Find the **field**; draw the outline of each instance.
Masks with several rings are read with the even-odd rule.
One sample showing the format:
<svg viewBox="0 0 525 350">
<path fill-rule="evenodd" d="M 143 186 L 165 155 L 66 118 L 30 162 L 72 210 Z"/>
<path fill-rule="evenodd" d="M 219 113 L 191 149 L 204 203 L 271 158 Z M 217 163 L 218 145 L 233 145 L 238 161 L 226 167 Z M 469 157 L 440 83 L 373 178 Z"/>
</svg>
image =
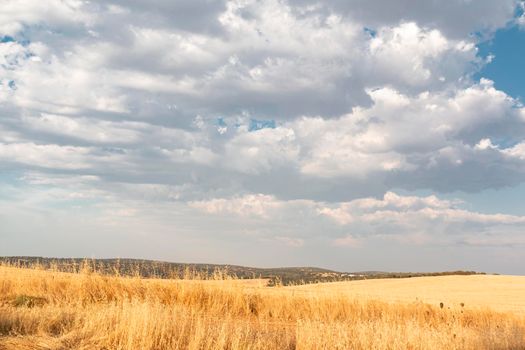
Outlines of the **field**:
<svg viewBox="0 0 525 350">
<path fill-rule="evenodd" d="M 525 277 L 497 276 L 449 276 L 325 283 L 305 286 L 267 287 L 265 280 L 237 280 L 218 275 L 216 280 L 208 281 L 107 276 L 85 270 L 75 273 L 0 266 L 0 349 L 255 349 L 525 349 Z"/>
<path fill-rule="evenodd" d="M 525 276 L 476 275 L 456 276 L 420 277 L 407 279 L 382 279 L 347 282 L 322 283 L 295 287 L 290 289 L 318 294 L 325 293 L 336 293 L 363 300 L 380 300 L 395 303 L 407 303 L 419 301 L 433 305 L 443 303 L 445 308 L 449 308 L 488 309 L 495 311 L 519 313 L 525 317 Z"/>
</svg>

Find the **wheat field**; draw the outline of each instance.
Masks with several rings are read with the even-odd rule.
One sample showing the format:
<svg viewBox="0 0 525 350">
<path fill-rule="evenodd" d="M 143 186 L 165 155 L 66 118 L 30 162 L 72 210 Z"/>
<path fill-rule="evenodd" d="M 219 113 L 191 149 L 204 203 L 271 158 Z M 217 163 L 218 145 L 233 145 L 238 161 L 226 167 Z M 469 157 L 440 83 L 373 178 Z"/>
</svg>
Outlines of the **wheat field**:
<svg viewBox="0 0 525 350">
<path fill-rule="evenodd" d="M 523 277 L 493 276 L 453 276 L 392 280 L 376 280 L 287 287 L 266 287 L 264 280 L 238 280 L 221 276 L 212 281 L 147 279 L 101 275 L 86 270 L 78 274 L 0 266 L 0 349 L 107 349 L 313 349 L 525 349 L 525 333 Z"/>
<path fill-rule="evenodd" d="M 483 310 L 490 309 L 494 311 L 518 313 L 525 316 L 525 276 L 485 275 L 451 275 L 446 276 L 407 278 L 396 278 L 363 280 L 348 282 L 339 282 L 314 284 L 291 287 L 289 288 L 298 292 L 319 293 L 337 293 L 346 295 L 351 298 L 357 298 L 361 300 L 380 300 L 395 303 L 423 302 L 434 305 L 444 304 L 445 308 L 463 308 Z"/>
</svg>

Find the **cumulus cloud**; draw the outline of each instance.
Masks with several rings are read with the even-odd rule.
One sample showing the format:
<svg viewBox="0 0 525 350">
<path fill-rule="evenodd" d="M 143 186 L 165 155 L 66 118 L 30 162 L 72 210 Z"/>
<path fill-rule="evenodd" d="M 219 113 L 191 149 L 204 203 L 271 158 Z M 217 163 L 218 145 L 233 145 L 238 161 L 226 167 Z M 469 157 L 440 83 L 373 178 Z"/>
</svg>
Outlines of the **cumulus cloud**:
<svg viewBox="0 0 525 350">
<path fill-rule="evenodd" d="M 79 2 L 54 4 L 63 7 L 64 17 L 78 25 L 71 37 L 56 38 L 53 31 L 72 33 L 63 22 L 36 8 L 30 20 L 20 19 L 20 29 L 13 34 L 17 41 L 1 45 L 18 49 L 7 56 L 13 69 L 8 74 L 17 87 L 13 101 L 17 106 L 57 113 L 76 113 L 95 112 L 129 114 L 147 114 L 156 103 L 155 113 L 170 114 L 166 109 L 168 103 L 176 106 L 181 114 L 232 115 L 244 111 L 260 116 L 288 119 L 301 115 L 337 116 L 355 106 L 371 103 L 365 91 L 370 86 L 394 84 L 403 89 L 414 91 L 458 81 L 478 63 L 473 38 L 451 39 L 442 34 L 442 28 L 424 28 L 414 21 L 381 26 L 372 38 L 364 29 L 365 24 L 347 20 L 335 13 L 325 18 L 317 14 L 299 15 L 285 2 L 271 0 L 263 2 L 217 2 L 204 11 L 204 3 L 150 4 L 149 11 L 139 15 L 144 6 L 136 4 L 89 5 Z M 153 26 L 143 19 L 149 17 L 153 20 L 166 17 L 168 13 L 198 12 L 203 9 L 203 17 L 212 16 L 222 30 L 219 36 L 187 27 L 184 21 L 171 21 L 174 25 Z M 48 31 L 34 32 L 21 30 L 32 25 L 44 26 Z M 115 16 L 128 25 L 117 28 L 111 24 Z M 79 15 L 66 16 L 69 10 Z M 28 16 L 21 8 L 15 11 Z M 160 8 L 168 11 L 161 16 Z"/>
<path fill-rule="evenodd" d="M 77 27 L 89 25 L 96 19 L 92 14 L 88 12 L 84 2 L 75 0 L 69 0 L 63 1 L 55 0 L 45 3 L 41 3 L 28 0 L 19 1 L 13 0 L 8 0 L 2 4 L 2 12 L 0 15 L 0 33 L 7 35 L 16 35 L 27 27 L 42 25 L 48 23 L 52 23 L 53 25 L 64 29 L 73 30 Z"/>
<path fill-rule="evenodd" d="M 290 223 L 304 222 L 296 232 L 295 237 L 303 240 L 315 238 L 321 231 L 323 236 L 331 239 L 334 246 L 358 247 L 369 239 L 374 238 L 402 240 L 414 244 L 429 244 L 436 243 L 448 245 L 473 243 L 477 240 L 484 240 L 496 242 L 499 238 L 502 244 L 521 244 L 520 228 L 525 222 L 525 217 L 498 213 L 489 214 L 472 211 L 462 208 L 463 204 L 460 200 L 443 200 L 434 195 L 424 197 L 399 195 L 393 192 L 388 192 L 380 199 L 370 197 L 357 199 L 347 202 L 331 203 L 311 201 L 283 201 L 271 196 L 253 194 L 230 198 L 219 198 L 189 203 L 192 208 L 214 215 L 232 215 L 241 218 L 243 222 L 257 222 L 261 219 L 271 220 L 270 226 L 282 227 Z M 313 232 L 309 224 L 318 221 Z M 314 234 L 318 226 L 324 228 Z"/>
<path fill-rule="evenodd" d="M 324 119 L 320 117 L 304 117 L 283 125 L 292 131 L 300 151 L 295 159 L 302 175 L 312 177 L 339 179 L 380 177 L 406 188 L 429 187 L 438 190 L 459 190 L 472 191 L 514 183 L 524 170 L 519 154 L 525 125 L 522 118 L 523 109 L 518 101 L 495 89 L 492 82 L 483 80 L 464 89 L 448 90 L 437 93 L 425 92 L 412 96 L 402 94 L 389 87 L 368 91 L 373 103 L 371 108 L 355 108 L 352 112 L 337 119 Z M 509 144 L 517 144 L 511 148 L 503 149 L 483 146 L 487 139 L 501 140 Z M 447 172 L 469 175 L 447 183 L 441 182 L 441 175 Z M 500 170 L 493 172 L 483 171 L 483 167 L 492 167 L 495 161 L 501 166 Z"/>
<path fill-rule="evenodd" d="M 311 11 L 325 14 L 333 12 L 343 13 L 355 21 L 361 21 L 373 28 L 382 25 L 395 25 L 401 20 L 418 22 L 425 26 L 434 26 L 445 32 L 447 36 L 463 38 L 478 31 L 491 31 L 508 23 L 514 12 L 516 5 L 521 1 L 517 0 L 508 0 L 496 2 L 485 0 L 470 2 L 459 0 L 452 0 L 445 3 L 430 1 L 422 1 L 415 3 L 409 0 L 394 0 L 386 3 L 378 1 L 359 0 L 350 2 L 343 0 L 328 1 L 306 0 L 292 0 L 291 3 L 298 7 L 298 11 L 307 12 Z"/>
<path fill-rule="evenodd" d="M 433 222 L 440 221 L 450 223 L 472 223 L 492 225 L 519 224 L 524 222 L 525 218 L 520 216 L 507 215 L 501 214 L 485 214 L 473 212 L 458 208 L 449 201 L 439 199 L 435 196 L 423 197 L 405 196 L 401 196 L 391 192 L 387 192 L 382 200 L 370 198 L 359 199 L 349 202 L 342 203 L 333 208 L 327 207 L 319 209 L 319 213 L 331 218 L 341 225 L 349 224 L 355 221 L 360 221 L 374 223 L 388 222 L 403 225 L 422 227 L 424 225 L 414 225 L 415 222 L 425 221 Z"/>
<path fill-rule="evenodd" d="M 381 27 L 370 41 L 368 49 L 370 69 L 369 74 L 378 80 L 377 85 L 388 83 L 401 86 L 400 82 L 411 87 L 425 87 L 450 81 L 454 82 L 461 78 L 468 70 L 469 66 L 478 62 L 474 43 L 467 41 L 457 41 L 448 39 L 437 29 L 430 30 L 422 28 L 412 21 L 395 27 Z"/>
</svg>

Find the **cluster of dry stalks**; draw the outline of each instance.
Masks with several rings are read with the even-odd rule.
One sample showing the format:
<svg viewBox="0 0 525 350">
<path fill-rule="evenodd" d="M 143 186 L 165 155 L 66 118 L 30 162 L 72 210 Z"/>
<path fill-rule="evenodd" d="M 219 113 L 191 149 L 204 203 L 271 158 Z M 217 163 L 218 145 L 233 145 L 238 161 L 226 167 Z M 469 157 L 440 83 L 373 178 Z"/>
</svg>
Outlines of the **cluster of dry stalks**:
<svg viewBox="0 0 525 350">
<path fill-rule="evenodd" d="M 464 309 L 450 310 L 420 303 L 395 305 L 378 302 L 351 300 L 340 294 L 297 293 L 285 287 L 266 287 L 261 283 L 230 279 L 212 281 L 162 280 L 104 276 L 86 271 L 77 274 L 0 266 L 0 349 L 240 349 L 525 349 L 525 320 L 518 315 Z"/>
</svg>

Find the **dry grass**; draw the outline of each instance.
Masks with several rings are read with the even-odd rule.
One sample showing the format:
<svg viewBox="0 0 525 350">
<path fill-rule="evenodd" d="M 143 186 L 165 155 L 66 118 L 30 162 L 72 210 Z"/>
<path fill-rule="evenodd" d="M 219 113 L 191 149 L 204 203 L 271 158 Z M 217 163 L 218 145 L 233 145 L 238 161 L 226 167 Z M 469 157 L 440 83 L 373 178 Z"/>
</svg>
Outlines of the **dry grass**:
<svg viewBox="0 0 525 350">
<path fill-rule="evenodd" d="M 324 283 L 290 287 L 298 293 L 339 293 L 351 298 L 357 298 L 361 300 L 379 300 L 398 303 L 403 303 L 419 301 L 437 306 L 442 301 L 446 307 L 461 308 L 461 303 L 469 309 L 485 309 L 489 308 L 495 311 L 520 313 L 525 317 L 525 276 L 485 275 L 457 275 L 455 276 L 420 277 L 415 278 L 363 280 L 347 282 Z"/>
<path fill-rule="evenodd" d="M 525 349 L 525 321 L 521 315 L 511 312 L 501 313 L 464 307 L 448 309 L 417 302 L 393 304 L 350 297 L 347 292 L 326 285 L 303 290 L 299 287 L 285 288 L 268 288 L 260 281 L 246 283 L 236 280 L 212 281 L 157 280 L 103 276 L 87 272 L 76 274 L 5 267 L 0 267 L 0 349 L 243 349 Z"/>
</svg>

